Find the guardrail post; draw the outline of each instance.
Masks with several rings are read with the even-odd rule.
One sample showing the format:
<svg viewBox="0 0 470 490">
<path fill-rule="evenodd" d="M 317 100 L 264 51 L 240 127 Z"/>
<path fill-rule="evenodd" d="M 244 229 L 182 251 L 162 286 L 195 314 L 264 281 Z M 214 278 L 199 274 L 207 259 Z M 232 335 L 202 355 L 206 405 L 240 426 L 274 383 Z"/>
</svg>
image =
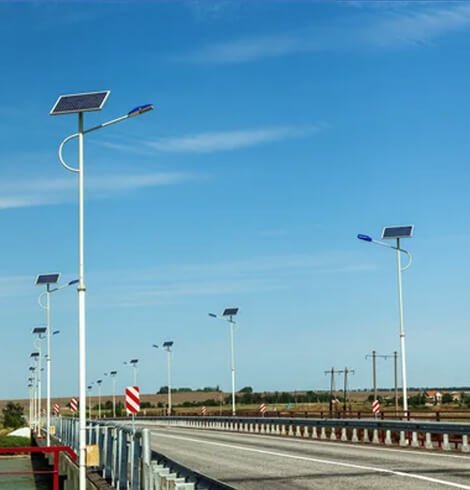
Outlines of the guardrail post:
<svg viewBox="0 0 470 490">
<path fill-rule="evenodd" d="M 433 445 L 431 435 L 432 434 L 428 432 L 426 433 L 425 434 L 425 440 L 424 447 L 427 449 L 433 449 Z"/>
<path fill-rule="evenodd" d="M 359 442 L 358 434 L 357 429 L 358 428 L 353 428 L 352 433 L 351 443 L 352 442 Z"/>
<path fill-rule="evenodd" d="M 443 440 L 442 449 L 446 451 L 449 451 L 451 448 L 449 441 L 449 435 L 447 434 L 443 434 Z"/>
<path fill-rule="evenodd" d="M 405 436 L 406 436 L 405 431 L 400 431 L 400 436 L 399 445 L 403 447 L 409 446 L 408 445 L 408 441 Z"/>
<path fill-rule="evenodd" d="M 412 432 L 412 436 L 411 447 L 415 447 L 415 448 L 419 447 L 418 434 L 419 433 L 415 432 L 416 431 Z"/>
<path fill-rule="evenodd" d="M 312 433 L 311 438 L 314 439 L 318 439 L 317 427 L 315 425 L 313 426 L 312 427 Z"/>
<path fill-rule="evenodd" d="M 293 426 L 292 423 L 289 423 L 288 434 L 288 436 L 293 436 L 294 434 L 293 430 Z"/>
<path fill-rule="evenodd" d="M 462 442 L 461 451 L 466 453 L 470 452 L 470 448 L 468 440 L 468 435 L 462 435 Z"/>
<path fill-rule="evenodd" d="M 367 443 L 371 442 L 370 441 L 368 431 L 368 429 L 363 429 L 363 435 L 362 442 Z"/>
<path fill-rule="evenodd" d="M 286 428 L 285 424 L 282 424 L 281 427 L 281 435 L 285 436 L 286 434 Z"/>
<path fill-rule="evenodd" d="M 320 439 L 322 440 L 326 440 L 327 438 L 326 434 L 326 430 L 324 426 L 321 427 L 320 435 Z"/>
<path fill-rule="evenodd" d="M 384 441 L 385 445 L 392 445 L 391 430 L 386 430 L 385 435 L 385 439 Z"/>
<path fill-rule="evenodd" d="M 349 440 L 347 438 L 347 431 L 346 427 L 343 427 L 341 430 L 341 441 L 345 441 Z"/>
<path fill-rule="evenodd" d="M 379 435 L 379 431 L 376 429 L 374 429 L 373 432 L 372 443 L 377 444 L 381 443 L 380 442 Z"/>
<path fill-rule="evenodd" d="M 332 427 L 331 429 L 330 436 L 330 440 L 335 441 L 337 439 L 336 435 L 336 431 L 335 427 Z"/>
<path fill-rule="evenodd" d="M 301 437 L 301 432 L 300 427 L 298 424 L 296 427 L 295 436 L 297 437 Z"/>
</svg>

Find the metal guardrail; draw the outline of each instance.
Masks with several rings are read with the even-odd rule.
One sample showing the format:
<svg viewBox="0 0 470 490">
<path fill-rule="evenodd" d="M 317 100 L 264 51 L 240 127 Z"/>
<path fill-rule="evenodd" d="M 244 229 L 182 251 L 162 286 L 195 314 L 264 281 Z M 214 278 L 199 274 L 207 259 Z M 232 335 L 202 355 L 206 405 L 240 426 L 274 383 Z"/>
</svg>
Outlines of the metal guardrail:
<svg viewBox="0 0 470 490">
<path fill-rule="evenodd" d="M 101 421 L 87 421 L 87 445 L 97 445 L 99 453 L 99 463 L 98 468 L 104 478 L 115 488 L 119 490 L 159 490 L 170 488 L 177 490 L 234 490 L 230 486 L 195 471 L 151 449 L 149 428 L 135 430 L 121 422 Z M 69 446 L 77 452 L 79 430 L 78 419 L 58 417 L 53 420 L 56 430 L 56 438 L 64 444 Z"/>
<path fill-rule="evenodd" d="M 147 421 L 162 422 L 172 425 L 235 431 L 240 432 L 254 432 L 269 433 L 279 435 L 293 435 L 312 438 L 348 441 L 356 442 L 360 440 L 370 443 L 369 434 L 371 430 L 373 443 L 383 443 L 392 446 L 394 439 L 402 446 L 423 447 L 427 449 L 434 448 L 433 435 L 437 435 L 441 438 L 437 442 L 438 447 L 447 450 L 458 447 L 463 452 L 470 452 L 469 438 L 470 432 L 470 424 L 453 422 L 413 421 L 402 421 L 371 419 L 327 419 L 267 417 L 215 417 L 207 416 L 185 417 L 173 416 L 169 417 L 138 417 L 140 423 Z M 398 437 L 392 436 L 398 433 Z"/>
</svg>

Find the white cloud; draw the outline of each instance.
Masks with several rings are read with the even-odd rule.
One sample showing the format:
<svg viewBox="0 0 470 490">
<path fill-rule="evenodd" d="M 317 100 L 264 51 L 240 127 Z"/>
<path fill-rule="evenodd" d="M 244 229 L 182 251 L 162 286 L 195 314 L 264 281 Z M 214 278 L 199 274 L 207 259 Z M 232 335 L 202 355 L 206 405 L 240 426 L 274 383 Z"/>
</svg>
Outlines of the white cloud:
<svg viewBox="0 0 470 490">
<path fill-rule="evenodd" d="M 284 126 L 282 127 L 276 127 L 213 132 L 207 132 L 170 138 L 164 138 L 144 143 L 149 147 L 161 151 L 174 152 L 207 153 L 226 150 L 231 150 L 253 146 L 265 143 L 300 137 L 310 134 L 318 130 L 319 126 Z"/>
<path fill-rule="evenodd" d="M 449 8 L 428 8 L 415 10 L 409 9 L 391 13 L 364 32 L 364 42 L 369 43 L 378 47 L 393 47 L 408 44 L 426 43 L 450 33 L 464 29 L 470 26 L 470 5 L 458 5 L 454 4 Z"/>
<path fill-rule="evenodd" d="M 470 27 L 470 5 L 456 2 L 449 3 L 435 2 L 387 2 L 383 3 L 358 2 L 359 5 L 369 6 L 366 13 L 363 9 L 349 17 L 343 17 L 333 24 L 298 29 L 294 32 L 257 36 L 257 35 L 217 42 L 203 46 L 176 58 L 180 61 L 203 63 L 241 63 L 294 54 L 357 49 L 365 49 L 390 48 L 429 42 L 446 35 Z M 381 5 L 382 9 L 370 9 L 371 5 Z"/>
<path fill-rule="evenodd" d="M 25 180 L 17 179 L 0 179 L 0 209 L 4 209 L 50 205 L 73 201 L 76 197 L 77 179 L 72 175 L 68 178 L 47 179 L 41 178 Z M 193 174 L 178 172 L 159 172 L 148 174 L 126 174 L 103 176 L 87 176 L 86 186 L 88 195 L 92 198 L 106 198 L 122 192 L 129 192 L 145 188 L 182 183 L 197 178 Z"/>
</svg>

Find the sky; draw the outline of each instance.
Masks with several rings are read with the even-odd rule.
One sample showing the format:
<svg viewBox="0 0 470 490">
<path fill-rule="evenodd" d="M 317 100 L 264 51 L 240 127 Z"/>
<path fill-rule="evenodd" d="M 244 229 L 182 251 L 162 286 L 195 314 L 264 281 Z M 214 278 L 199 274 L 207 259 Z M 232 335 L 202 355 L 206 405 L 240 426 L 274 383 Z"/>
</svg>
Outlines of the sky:
<svg viewBox="0 0 470 490">
<path fill-rule="evenodd" d="M 172 384 L 176 387 L 216 386 L 230 391 L 229 325 L 207 315 L 232 306 L 240 307 L 235 333 L 236 387 L 251 386 L 256 390 L 328 390 L 327 369 L 352 368 L 351 388 L 369 388 L 371 383 L 370 351 L 388 355 L 400 350 L 395 252 L 356 239 L 357 232 L 379 238 L 384 225 L 415 224 L 415 236 L 402 244 L 413 256 L 413 265 L 402 275 L 409 386 L 470 386 L 469 326 L 470 268 L 469 132 L 470 114 L 470 2 L 347 1 L 152 1 L 55 2 L 37 1 L 0 1 L 0 52 L 2 63 L 0 114 L 0 225 L 2 232 L 0 263 L 0 306 L 3 337 L 1 398 L 26 398 L 33 328 L 46 322 L 34 281 L 38 273 L 60 272 L 63 285 L 78 277 L 77 177 L 60 166 L 56 151 L 63 138 L 77 131 L 77 116 L 48 116 L 58 95 L 108 89 L 112 92 L 102 111 L 85 115 L 86 128 L 116 117 L 143 103 L 154 103 L 155 111 L 93 133 L 85 137 L 85 261 L 87 296 L 87 384 L 103 378 L 103 393 L 111 393 L 111 384 L 103 373 L 116 369 L 119 393 L 133 382 L 131 369 L 122 362 L 138 357 L 138 383 L 143 393 L 153 393 L 167 383 L 166 352 L 151 346 L 173 339 Z M 52 329 L 61 331 L 52 340 L 52 394 L 60 397 L 78 394 L 78 320 L 76 291 L 72 286 L 52 294 Z M 392 387 L 393 361 L 378 359 L 378 385 Z M 76 142 L 71 141 L 63 152 L 69 165 L 76 165 Z"/>
</svg>

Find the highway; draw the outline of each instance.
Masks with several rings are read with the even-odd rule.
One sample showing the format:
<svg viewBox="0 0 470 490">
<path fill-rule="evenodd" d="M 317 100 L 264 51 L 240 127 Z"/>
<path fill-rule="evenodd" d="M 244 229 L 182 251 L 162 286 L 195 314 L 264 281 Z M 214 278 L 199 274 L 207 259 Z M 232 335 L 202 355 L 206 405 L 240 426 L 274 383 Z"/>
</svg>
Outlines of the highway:
<svg viewBox="0 0 470 490">
<path fill-rule="evenodd" d="M 390 448 L 347 443 L 297 439 L 284 437 L 158 426 L 145 424 L 151 431 L 151 441 L 153 449 L 186 466 L 224 482 L 239 490 L 316 489 L 369 489 L 373 488 L 398 489 L 420 489 L 457 488 L 470 490 L 470 455 L 419 450 Z"/>
</svg>

